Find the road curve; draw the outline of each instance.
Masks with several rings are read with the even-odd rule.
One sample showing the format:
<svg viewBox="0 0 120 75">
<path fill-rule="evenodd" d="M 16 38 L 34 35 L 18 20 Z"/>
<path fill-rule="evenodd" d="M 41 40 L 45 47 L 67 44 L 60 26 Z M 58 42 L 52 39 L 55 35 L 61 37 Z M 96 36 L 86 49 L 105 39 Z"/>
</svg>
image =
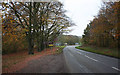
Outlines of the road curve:
<svg viewBox="0 0 120 75">
<path fill-rule="evenodd" d="M 97 54 L 90 52 L 85 51 L 78 49 L 74 48 L 77 46 L 68 46 L 64 48 L 63 53 L 65 58 L 66 64 L 68 68 L 71 73 L 120 73 L 120 69 L 119 69 L 120 67 L 118 67 L 118 63 L 120 60 L 115 58 L 110 57 L 98 54 Z"/>
</svg>

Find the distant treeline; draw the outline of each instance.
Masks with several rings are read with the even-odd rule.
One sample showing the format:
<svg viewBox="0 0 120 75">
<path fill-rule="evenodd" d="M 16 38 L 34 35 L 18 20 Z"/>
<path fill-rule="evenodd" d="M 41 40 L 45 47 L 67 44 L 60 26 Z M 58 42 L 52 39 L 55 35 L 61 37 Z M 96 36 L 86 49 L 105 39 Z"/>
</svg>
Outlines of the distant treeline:
<svg viewBox="0 0 120 75">
<path fill-rule="evenodd" d="M 84 31 L 84 35 L 82 36 L 83 38 L 82 40 L 84 44 L 92 45 L 102 47 L 106 47 L 115 48 L 120 47 L 120 1 L 118 2 L 103 2 L 103 4 L 100 10 L 99 11 L 98 15 L 89 23 Z"/>
<path fill-rule="evenodd" d="M 66 43 L 68 44 L 66 45 L 75 45 L 75 43 L 79 43 L 80 41 L 80 37 L 72 35 L 62 35 L 58 37 L 56 43 L 60 43 L 58 44 L 63 45 Z"/>
</svg>

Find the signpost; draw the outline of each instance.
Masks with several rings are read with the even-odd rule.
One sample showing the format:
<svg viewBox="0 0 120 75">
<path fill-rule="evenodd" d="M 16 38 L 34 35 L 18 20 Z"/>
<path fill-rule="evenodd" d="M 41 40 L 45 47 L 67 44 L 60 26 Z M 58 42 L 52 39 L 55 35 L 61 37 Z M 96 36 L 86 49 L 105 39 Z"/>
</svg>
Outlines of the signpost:
<svg viewBox="0 0 120 75">
<path fill-rule="evenodd" d="M 49 42 L 49 47 L 51 47 L 51 52 L 52 50 L 53 45 L 54 47 L 53 42 Z"/>
<path fill-rule="evenodd" d="M 55 46 L 53 44 L 49 44 L 50 48 L 51 47 Z"/>
</svg>

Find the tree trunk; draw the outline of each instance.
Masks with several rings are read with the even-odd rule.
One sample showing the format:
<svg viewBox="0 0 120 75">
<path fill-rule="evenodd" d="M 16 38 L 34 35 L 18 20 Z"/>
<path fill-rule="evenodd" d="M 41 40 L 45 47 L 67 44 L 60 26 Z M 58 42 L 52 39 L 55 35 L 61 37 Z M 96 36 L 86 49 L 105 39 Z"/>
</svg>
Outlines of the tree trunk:
<svg viewBox="0 0 120 75">
<path fill-rule="evenodd" d="M 28 54 L 34 54 L 33 49 L 34 43 L 33 42 L 31 30 L 31 20 L 32 16 L 31 18 L 32 8 L 32 3 L 30 1 L 30 5 L 29 12 L 30 10 L 29 19 L 29 30 L 28 37 L 28 41 L 29 45 L 28 43 L 29 47 L 28 45 L 29 49 L 28 47 L 29 51 Z"/>
</svg>

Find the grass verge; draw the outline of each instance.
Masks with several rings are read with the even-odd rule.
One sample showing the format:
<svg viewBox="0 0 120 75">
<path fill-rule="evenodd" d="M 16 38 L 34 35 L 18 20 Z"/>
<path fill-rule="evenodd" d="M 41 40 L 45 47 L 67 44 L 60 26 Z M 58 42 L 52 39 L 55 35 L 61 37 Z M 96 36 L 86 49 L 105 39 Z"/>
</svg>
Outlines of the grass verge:
<svg viewBox="0 0 120 75">
<path fill-rule="evenodd" d="M 113 57 L 118 58 L 120 58 L 120 54 L 119 56 L 120 51 L 117 49 L 113 49 L 101 47 L 87 46 L 79 46 L 75 47 L 75 48 L 87 51 L 95 53 L 104 55 Z"/>
<path fill-rule="evenodd" d="M 59 49 L 57 49 L 55 54 L 59 54 L 63 52 L 63 49 L 67 46 L 55 46 Z"/>
</svg>

